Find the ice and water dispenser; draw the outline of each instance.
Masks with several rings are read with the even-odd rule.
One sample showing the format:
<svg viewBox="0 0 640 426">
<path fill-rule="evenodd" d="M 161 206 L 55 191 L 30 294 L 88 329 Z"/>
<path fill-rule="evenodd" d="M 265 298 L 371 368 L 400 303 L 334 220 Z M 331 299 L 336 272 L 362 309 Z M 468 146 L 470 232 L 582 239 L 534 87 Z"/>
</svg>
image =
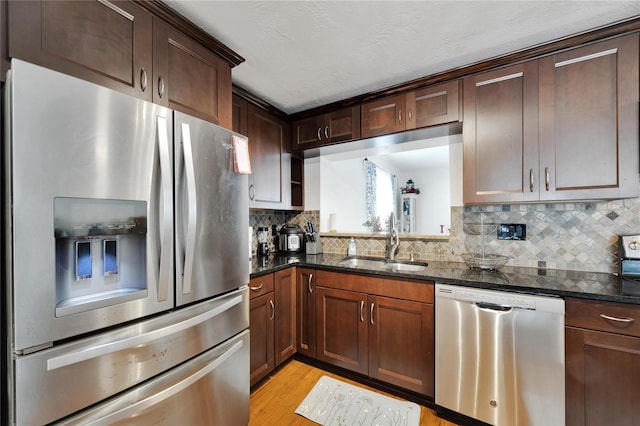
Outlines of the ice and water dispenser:
<svg viewBox="0 0 640 426">
<path fill-rule="evenodd" d="M 140 201 L 71 198 L 58 197 L 54 199 L 54 228 L 56 259 L 56 313 L 58 317 L 91 310 L 147 296 L 146 261 L 147 203 Z"/>
</svg>

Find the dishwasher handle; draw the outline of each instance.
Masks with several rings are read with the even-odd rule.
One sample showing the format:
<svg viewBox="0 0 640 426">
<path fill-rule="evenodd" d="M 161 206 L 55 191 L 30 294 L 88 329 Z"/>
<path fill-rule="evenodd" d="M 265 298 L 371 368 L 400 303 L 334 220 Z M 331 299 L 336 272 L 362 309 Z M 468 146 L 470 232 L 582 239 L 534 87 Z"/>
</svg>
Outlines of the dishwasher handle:
<svg viewBox="0 0 640 426">
<path fill-rule="evenodd" d="M 500 305 L 484 302 L 477 302 L 473 303 L 479 308 L 482 309 L 496 311 L 503 312 L 507 312 L 513 310 L 514 308 L 510 306 L 506 306 Z"/>
</svg>

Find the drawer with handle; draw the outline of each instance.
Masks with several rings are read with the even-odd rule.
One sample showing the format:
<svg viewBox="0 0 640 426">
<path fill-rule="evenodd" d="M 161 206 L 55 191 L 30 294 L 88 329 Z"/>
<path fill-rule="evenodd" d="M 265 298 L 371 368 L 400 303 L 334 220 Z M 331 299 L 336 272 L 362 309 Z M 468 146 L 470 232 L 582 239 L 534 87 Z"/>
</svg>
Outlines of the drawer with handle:
<svg viewBox="0 0 640 426">
<path fill-rule="evenodd" d="M 249 288 L 250 299 L 252 299 L 274 291 L 274 273 L 270 273 L 265 275 L 250 279 Z"/>
<path fill-rule="evenodd" d="M 568 298 L 566 301 L 566 325 L 571 326 L 640 337 L 640 305 L 574 299 Z"/>
</svg>

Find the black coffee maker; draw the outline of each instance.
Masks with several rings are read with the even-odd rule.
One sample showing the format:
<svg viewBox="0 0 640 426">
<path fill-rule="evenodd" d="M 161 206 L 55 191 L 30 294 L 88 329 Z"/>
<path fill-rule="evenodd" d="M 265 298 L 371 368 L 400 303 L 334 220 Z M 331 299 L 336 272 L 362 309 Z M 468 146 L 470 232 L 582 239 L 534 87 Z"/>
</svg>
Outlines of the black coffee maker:
<svg viewBox="0 0 640 426">
<path fill-rule="evenodd" d="M 622 294 L 640 296 L 640 235 L 620 235 L 618 239 L 619 243 L 619 256 L 620 260 L 619 275 L 620 285 Z"/>
</svg>

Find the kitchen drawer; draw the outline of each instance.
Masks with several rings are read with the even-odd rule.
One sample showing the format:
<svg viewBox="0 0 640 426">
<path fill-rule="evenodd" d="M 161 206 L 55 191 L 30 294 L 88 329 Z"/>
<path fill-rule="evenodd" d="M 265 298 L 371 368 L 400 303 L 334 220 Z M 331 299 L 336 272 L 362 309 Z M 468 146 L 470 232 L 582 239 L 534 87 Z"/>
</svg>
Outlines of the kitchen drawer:
<svg viewBox="0 0 640 426">
<path fill-rule="evenodd" d="M 640 337 L 640 306 L 636 305 L 608 302 L 591 301 L 567 298 L 566 301 L 566 325 L 571 326 L 634 336 Z"/>
<path fill-rule="evenodd" d="M 250 290 L 250 300 L 255 298 L 274 291 L 274 273 L 270 273 L 265 275 L 251 279 L 249 284 Z"/>
<path fill-rule="evenodd" d="M 316 285 L 326 287 L 359 292 L 375 295 L 410 300 L 425 303 L 433 303 L 434 299 L 434 284 L 429 282 L 420 282 L 389 278 L 382 278 L 363 275 L 352 274 L 321 270 L 316 271 Z"/>
</svg>

